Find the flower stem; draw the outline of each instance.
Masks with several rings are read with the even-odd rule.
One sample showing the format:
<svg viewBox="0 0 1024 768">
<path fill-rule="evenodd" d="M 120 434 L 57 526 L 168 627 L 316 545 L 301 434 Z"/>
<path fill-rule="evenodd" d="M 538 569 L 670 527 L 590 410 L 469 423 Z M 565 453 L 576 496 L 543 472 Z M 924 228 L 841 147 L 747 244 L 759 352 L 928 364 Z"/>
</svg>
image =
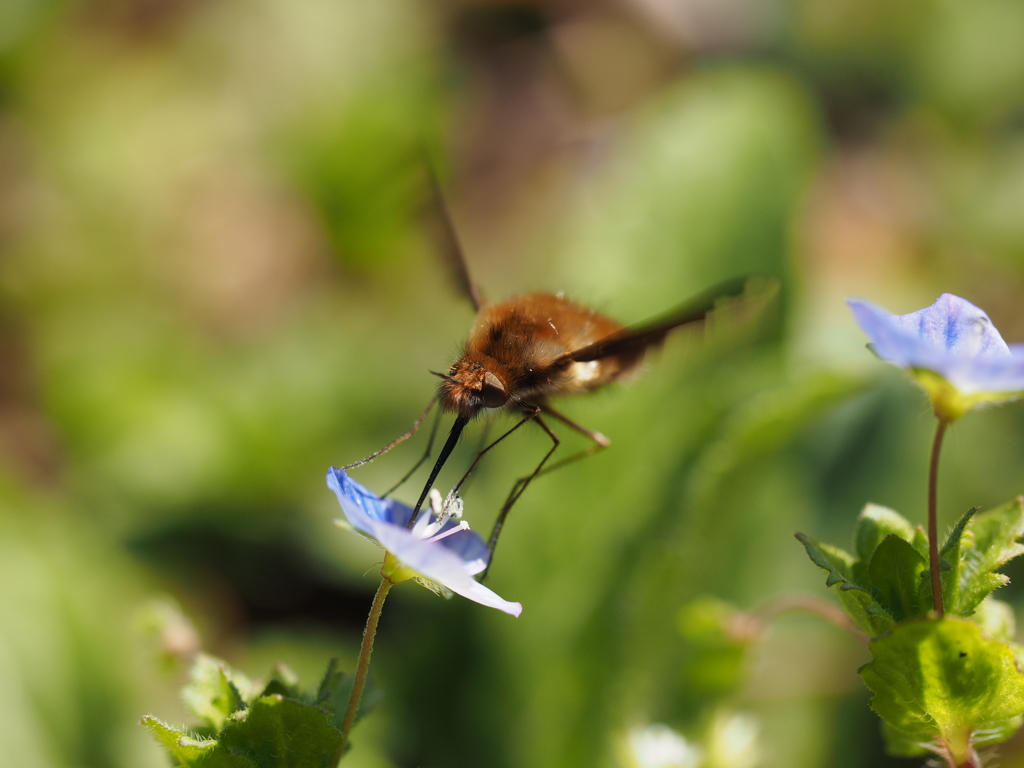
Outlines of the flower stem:
<svg viewBox="0 0 1024 768">
<path fill-rule="evenodd" d="M 928 491 L 928 523 L 929 559 L 934 612 L 941 618 L 944 614 L 944 608 L 941 588 L 940 565 L 938 543 L 937 504 L 937 480 L 939 459 L 943 438 L 949 422 L 939 418 L 932 446 L 929 470 Z"/>
<path fill-rule="evenodd" d="M 334 754 L 331 764 L 337 765 L 344 751 L 349 735 L 357 714 L 367 675 L 376 631 L 385 598 L 393 585 L 387 578 L 383 578 L 374 597 L 364 630 L 361 647 L 357 663 L 355 677 L 349 701 L 341 728 L 342 742 Z"/>
</svg>

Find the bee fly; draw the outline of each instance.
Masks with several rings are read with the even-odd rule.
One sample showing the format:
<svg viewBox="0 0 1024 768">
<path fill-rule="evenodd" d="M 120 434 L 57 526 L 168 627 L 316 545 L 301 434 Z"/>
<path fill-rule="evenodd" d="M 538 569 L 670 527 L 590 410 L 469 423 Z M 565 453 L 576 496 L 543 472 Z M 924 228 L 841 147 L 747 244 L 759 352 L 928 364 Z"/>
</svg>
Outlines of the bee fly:
<svg viewBox="0 0 1024 768">
<path fill-rule="evenodd" d="M 592 448 L 547 469 L 551 469 L 609 446 L 609 441 L 603 434 L 584 428 L 549 405 L 552 398 L 590 392 L 616 381 L 638 368 L 647 350 L 660 344 L 672 329 L 702 322 L 724 300 L 774 292 L 774 280 L 738 278 L 718 285 L 669 312 L 644 324 L 628 327 L 596 311 L 552 293 L 534 293 L 517 296 L 498 303 L 484 304 L 470 279 L 464 255 L 439 188 L 434 180 L 434 199 L 456 282 L 478 312 L 462 354 L 445 373 L 434 373 L 442 379 L 437 394 L 409 431 L 368 457 L 343 467 L 347 470 L 369 462 L 415 434 L 435 404 L 439 403 L 442 411 L 455 415 L 455 420 L 418 499 L 408 526 L 412 527 L 435 480 L 456 445 L 466 424 L 486 410 L 506 409 L 520 417 L 514 426 L 480 451 L 465 474 L 449 494 L 452 499 L 484 455 L 527 422 L 535 422 L 551 440 L 551 446 L 531 474 L 518 480 L 499 512 L 487 544 L 492 555 L 508 513 L 530 483 L 540 474 L 561 442 L 545 417 L 558 421 L 592 441 Z M 424 456 L 385 496 L 394 491 L 430 456 L 433 433 Z"/>
</svg>

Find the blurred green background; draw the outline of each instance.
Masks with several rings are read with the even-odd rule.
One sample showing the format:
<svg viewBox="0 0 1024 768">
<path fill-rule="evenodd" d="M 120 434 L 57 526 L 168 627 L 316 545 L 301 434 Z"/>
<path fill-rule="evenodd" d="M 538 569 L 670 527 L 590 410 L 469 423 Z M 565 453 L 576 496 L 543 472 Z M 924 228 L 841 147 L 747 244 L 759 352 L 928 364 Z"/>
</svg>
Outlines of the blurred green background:
<svg viewBox="0 0 1024 768">
<path fill-rule="evenodd" d="M 0 14 L 0 765 L 22 768 L 147 768 L 169 764 L 137 722 L 145 712 L 183 723 L 182 670 L 159 659 L 198 643 L 187 623 L 171 621 L 155 639 L 153 615 L 181 606 L 205 648 L 255 676 L 281 658 L 312 684 L 332 654 L 351 667 L 373 590 L 378 550 L 332 525 L 337 503 L 324 485 L 325 469 L 360 458 L 403 432 L 425 405 L 473 319 L 438 259 L 436 223 L 423 218 L 422 140 L 436 148 L 475 281 L 494 299 L 526 290 L 561 290 L 626 322 L 640 321 L 735 273 L 777 274 L 784 282 L 777 318 L 757 339 L 673 337 L 636 381 L 562 406 L 572 417 L 612 438 L 611 449 L 536 482 L 511 516 L 488 583 L 525 607 L 520 620 L 406 585 L 386 605 L 372 669 L 388 698 L 356 731 L 347 767 L 626 768 L 629 730 L 661 722 L 690 734 L 708 714 L 716 683 L 694 679 L 676 614 L 688 600 L 710 594 L 748 609 L 790 592 L 828 595 L 792 532 L 848 544 L 860 506 L 873 500 L 922 523 L 931 417 L 922 394 L 869 354 L 841 299 L 857 294 L 909 313 L 950 290 L 984 307 L 1010 343 L 1024 341 L 1024 9 L 1019 0 L 553 0 L 503 4 L 481 0 L 2 0 Z M 783 616 L 753 649 L 746 680 L 726 703 L 757 730 L 756 766 L 797 768 L 914 764 L 887 758 L 856 667 L 868 659 L 858 643 L 813 616 Z M 1024 409 L 1018 404 L 970 415 L 954 428 L 943 458 L 939 511 L 945 525 L 972 505 L 992 506 L 1024 491 Z M 547 439 L 529 429 L 486 462 L 465 495 L 468 520 L 485 532 L 513 480 L 539 459 Z M 355 474 L 381 492 L 412 465 L 423 443 L 415 440 Z M 440 484 L 454 482 L 480 432 L 466 439 Z M 1024 766 L 1024 739 L 1003 747 L 1002 766 Z M 1024 610 L 1024 593 L 1012 585 L 1000 594 Z"/>
</svg>

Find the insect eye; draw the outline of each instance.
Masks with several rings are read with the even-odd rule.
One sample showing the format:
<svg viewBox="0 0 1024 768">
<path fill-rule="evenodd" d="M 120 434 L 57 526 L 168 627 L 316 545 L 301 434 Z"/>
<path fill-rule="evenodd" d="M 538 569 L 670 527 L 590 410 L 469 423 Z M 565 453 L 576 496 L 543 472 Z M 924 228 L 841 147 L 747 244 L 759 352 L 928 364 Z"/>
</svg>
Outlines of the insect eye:
<svg viewBox="0 0 1024 768">
<path fill-rule="evenodd" d="M 487 372 L 484 377 L 483 383 L 480 392 L 480 396 L 482 405 L 487 408 L 498 408 L 504 405 L 508 399 L 508 394 L 501 382 L 494 374 Z"/>
</svg>

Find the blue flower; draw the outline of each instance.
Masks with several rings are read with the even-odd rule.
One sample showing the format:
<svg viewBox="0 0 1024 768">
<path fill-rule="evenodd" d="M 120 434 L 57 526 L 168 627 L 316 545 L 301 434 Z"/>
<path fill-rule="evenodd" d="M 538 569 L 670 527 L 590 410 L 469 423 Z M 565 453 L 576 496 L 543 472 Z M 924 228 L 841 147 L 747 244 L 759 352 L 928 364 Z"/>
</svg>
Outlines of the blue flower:
<svg viewBox="0 0 1024 768">
<path fill-rule="evenodd" d="M 950 423 L 974 407 L 1013 400 L 1024 393 L 1024 345 L 1007 345 L 984 311 L 962 298 L 947 293 L 942 295 L 930 307 L 905 315 L 892 315 L 881 307 L 865 300 L 851 299 L 847 301 L 859 326 L 871 340 L 871 348 L 880 358 L 908 370 L 928 392 L 937 417 Z"/>
<path fill-rule="evenodd" d="M 337 495 L 346 519 L 337 521 L 339 525 L 353 529 L 371 538 L 387 551 L 382 575 L 394 583 L 418 577 L 479 603 L 519 617 L 522 609 L 519 603 L 506 601 L 472 578 L 486 568 L 490 554 L 484 541 L 464 523 L 454 521 L 462 512 L 449 513 L 440 509 L 422 510 L 412 530 L 406 528 L 412 514 L 411 508 L 393 499 L 382 499 L 348 476 L 344 471 L 331 467 L 327 475 L 327 484 Z"/>
</svg>

